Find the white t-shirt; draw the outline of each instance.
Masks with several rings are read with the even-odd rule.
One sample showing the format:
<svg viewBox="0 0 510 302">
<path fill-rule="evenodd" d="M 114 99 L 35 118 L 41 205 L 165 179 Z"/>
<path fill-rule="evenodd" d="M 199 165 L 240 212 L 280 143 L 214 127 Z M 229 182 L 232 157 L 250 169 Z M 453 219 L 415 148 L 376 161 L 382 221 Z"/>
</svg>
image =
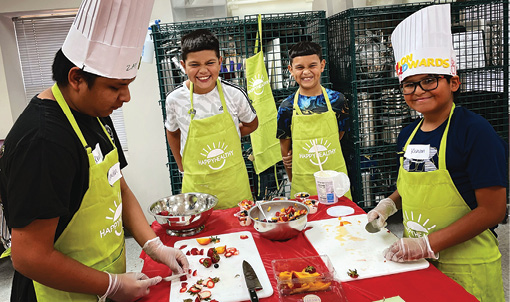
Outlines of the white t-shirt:
<svg viewBox="0 0 510 302">
<path fill-rule="evenodd" d="M 180 140 L 180 152 L 182 156 L 187 138 L 191 117 L 188 111 L 190 110 L 191 104 L 189 96 L 190 92 L 187 86 L 184 84 L 179 86 L 168 95 L 166 99 L 166 117 L 165 126 L 168 131 L 173 132 L 180 129 L 181 133 Z M 240 138 L 241 136 L 239 126 L 239 122 L 249 123 L 255 119 L 256 114 L 246 93 L 242 88 L 230 82 L 221 79 L 222 89 L 229 112 L 236 126 Z M 193 94 L 193 98 L 194 108 L 196 111 L 194 119 L 201 119 L 213 116 L 217 114 L 223 113 L 223 110 L 217 86 L 213 90 L 205 94 Z"/>
</svg>

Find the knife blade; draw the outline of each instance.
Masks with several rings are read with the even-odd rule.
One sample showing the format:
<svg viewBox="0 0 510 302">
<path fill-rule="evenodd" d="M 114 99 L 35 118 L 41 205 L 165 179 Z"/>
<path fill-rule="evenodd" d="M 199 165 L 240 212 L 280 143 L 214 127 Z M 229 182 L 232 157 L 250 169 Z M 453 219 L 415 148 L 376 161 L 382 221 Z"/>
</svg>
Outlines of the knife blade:
<svg viewBox="0 0 510 302">
<path fill-rule="evenodd" d="M 365 227 L 366 231 L 370 233 L 376 233 L 380 231 L 381 229 L 375 226 L 376 219 L 372 221 L 367 223 Z"/>
<path fill-rule="evenodd" d="M 258 297 L 256 293 L 256 290 L 262 289 L 262 287 L 258 278 L 254 270 L 250 264 L 245 260 L 243 260 L 243 264 L 242 266 L 246 284 L 249 292 L 251 302 L 257 302 L 259 301 Z"/>
</svg>

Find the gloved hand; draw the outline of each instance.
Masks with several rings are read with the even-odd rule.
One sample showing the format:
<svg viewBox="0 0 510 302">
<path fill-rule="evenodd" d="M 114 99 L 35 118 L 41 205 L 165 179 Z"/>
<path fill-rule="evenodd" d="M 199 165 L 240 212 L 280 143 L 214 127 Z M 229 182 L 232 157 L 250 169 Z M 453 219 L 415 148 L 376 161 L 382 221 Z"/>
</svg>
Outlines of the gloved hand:
<svg viewBox="0 0 510 302">
<path fill-rule="evenodd" d="M 143 249 L 152 259 L 156 261 L 167 265 L 171 269 L 173 273 L 180 273 L 187 272 L 189 268 L 189 264 L 187 259 L 185 255 L 181 250 L 165 246 L 162 242 L 159 237 L 155 237 L 144 244 Z"/>
<path fill-rule="evenodd" d="M 284 165 L 284 167 L 288 168 L 292 168 L 292 150 L 289 150 L 287 156 L 282 156 L 282 160 Z"/>
<path fill-rule="evenodd" d="M 438 259 L 431 248 L 429 243 L 428 236 L 425 235 L 424 237 L 414 238 L 402 238 L 398 240 L 389 247 L 385 252 L 385 259 L 396 262 L 401 262 L 417 260 L 424 258 L 429 258 Z"/>
<path fill-rule="evenodd" d="M 102 297 L 98 297 L 100 302 L 104 301 L 107 297 L 115 301 L 120 301 L 125 302 L 135 301 L 146 295 L 150 292 L 149 287 L 155 285 L 163 279 L 159 276 L 152 278 L 148 278 L 145 274 L 137 272 L 128 272 L 130 273 L 118 274 L 112 274 L 108 273 L 109 277 L 109 285 L 106 293 Z"/>
<path fill-rule="evenodd" d="M 375 225 L 376 227 L 381 228 L 385 227 L 387 225 L 386 221 L 388 217 L 396 213 L 397 209 L 395 204 L 392 199 L 386 198 L 379 201 L 378 205 L 373 209 L 367 213 L 367 218 L 368 222 L 376 220 Z"/>
</svg>

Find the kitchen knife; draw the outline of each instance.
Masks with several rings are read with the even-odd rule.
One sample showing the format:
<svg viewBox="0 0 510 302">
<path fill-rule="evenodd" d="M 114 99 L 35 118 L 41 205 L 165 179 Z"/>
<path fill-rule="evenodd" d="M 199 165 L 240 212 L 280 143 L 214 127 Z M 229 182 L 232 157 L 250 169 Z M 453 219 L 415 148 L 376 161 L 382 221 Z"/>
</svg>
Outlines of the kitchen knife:
<svg viewBox="0 0 510 302">
<path fill-rule="evenodd" d="M 188 274 L 186 273 L 180 273 L 182 274 L 172 275 L 161 279 L 164 281 L 168 281 L 166 282 L 171 281 L 177 279 L 178 279 L 183 276 Z"/>
<path fill-rule="evenodd" d="M 243 271 L 245 279 L 246 284 L 249 291 L 250 298 L 251 302 L 257 302 L 259 301 L 258 297 L 256 293 L 256 290 L 262 289 L 262 287 L 258 278 L 255 272 L 252 267 L 248 262 L 244 260 L 243 263 Z"/>
<path fill-rule="evenodd" d="M 366 230 L 370 233 L 376 233 L 380 231 L 381 229 L 376 226 L 376 220 L 374 220 L 372 221 L 367 223 L 365 227 Z"/>
</svg>

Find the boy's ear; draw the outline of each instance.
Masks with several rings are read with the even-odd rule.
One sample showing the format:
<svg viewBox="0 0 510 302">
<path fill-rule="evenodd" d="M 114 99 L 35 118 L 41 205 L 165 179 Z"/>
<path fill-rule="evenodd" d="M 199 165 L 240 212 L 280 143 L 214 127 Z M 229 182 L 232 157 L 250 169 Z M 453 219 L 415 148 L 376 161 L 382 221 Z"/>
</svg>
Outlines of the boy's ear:
<svg viewBox="0 0 510 302">
<path fill-rule="evenodd" d="M 223 58 L 221 55 L 219 58 L 219 65 L 221 66 L 223 59 Z"/>
<path fill-rule="evenodd" d="M 85 83 L 86 85 L 86 83 L 83 78 L 79 68 L 77 67 L 72 67 L 69 71 L 68 75 L 68 79 L 69 85 L 71 88 L 78 91 L 80 88 L 80 84 Z"/>
<path fill-rule="evenodd" d="M 321 62 L 321 72 L 323 72 L 325 68 L 326 62 L 324 58 Z"/>
<path fill-rule="evenodd" d="M 458 75 L 454 75 L 450 80 L 450 85 L 452 92 L 456 92 L 460 87 L 461 81 L 460 83 L 460 79 Z"/>
<path fill-rule="evenodd" d="M 186 72 L 186 65 L 184 60 L 180 60 L 180 63 L 181 65 L 184 69 Z"/>
</svg>

